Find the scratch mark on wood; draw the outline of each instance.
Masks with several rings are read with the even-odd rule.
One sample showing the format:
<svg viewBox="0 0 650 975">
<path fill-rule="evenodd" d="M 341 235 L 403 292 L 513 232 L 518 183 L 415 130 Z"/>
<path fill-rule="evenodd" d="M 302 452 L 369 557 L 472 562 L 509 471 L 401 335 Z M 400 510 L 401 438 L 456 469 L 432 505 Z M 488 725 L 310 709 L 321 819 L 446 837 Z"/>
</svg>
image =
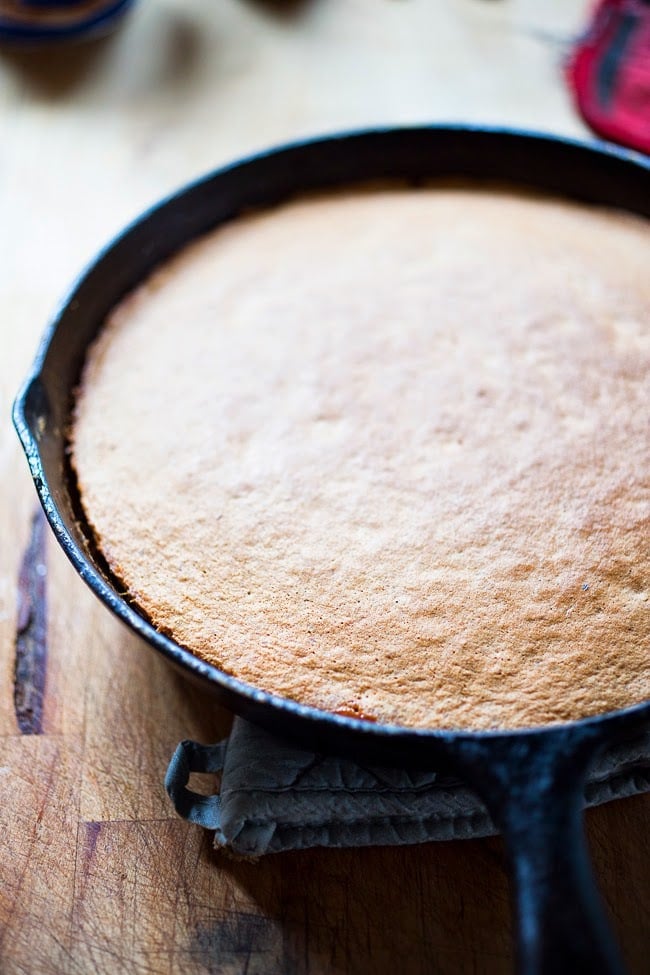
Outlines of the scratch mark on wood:
<svg viewBox="0 0 650 975">
<path fill-rule="evenodd" d="M 44 809 L 51 796 L 54 777 L 58 772 L 58 750 L 56 750 L 53 758 L 48 764 L 42 789 L 39 796 L 41 801 L 33 828 L 25 833 L 25 844 L 22 849 L 22 863 L 14 883 L 8 889 L 6 895 L 3 889 L 3 898 L 9 898 L 9 908 L 7 912 L 3 912 L 4 916 L 21 918 L 21 911 L 20 907 L 24 888 L 33 867 L 33 851 L 39 842 L 40 830 L 39 825 L 42 820 Z M 7 954 L 5 949 L 12 936 L 12 928 L 11 924 L 0 925 L 0 972 L 6 971 L 3 963 Z"/>
<path fill-rule="evenodd" d="M 47 625 L 46 580 L 47 573 L 45 544 L 46 538 L 46 519 L 40 507 L 32 517 L 30 540 L 23 556 L 18 582 L 18 608 L 15 647 L 14 705 L 18 726 L 22 734 L 42 734 L 43 707 L 47 665 Z"/>
</svg>

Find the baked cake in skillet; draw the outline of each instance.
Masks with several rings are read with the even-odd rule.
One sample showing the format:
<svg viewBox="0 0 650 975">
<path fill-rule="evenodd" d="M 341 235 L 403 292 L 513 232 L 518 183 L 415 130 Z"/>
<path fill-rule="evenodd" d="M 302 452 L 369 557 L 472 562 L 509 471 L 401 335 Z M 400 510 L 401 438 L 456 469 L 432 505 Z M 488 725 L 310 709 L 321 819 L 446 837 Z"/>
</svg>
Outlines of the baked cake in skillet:
<svg viewBox="0 0 650 975">
<path fill-rule="evenodd" d="M 650 697 L 648 570 L 650 497 L 649 402 L 650 235 L 647 222 L 629 215 L 508 190 L 450 187 L 385 188 L 306 198 L 236 220 L 185 248 L 115 309 L 90 352 L 79 390 L 70 443 L 85 515 L 113 572 L 154 625 L 202 658 L 252 684 L 316 707 L 411 726 L 478 729 L 528 726 L 573 719 L 633 704 Z"/>
</svg>

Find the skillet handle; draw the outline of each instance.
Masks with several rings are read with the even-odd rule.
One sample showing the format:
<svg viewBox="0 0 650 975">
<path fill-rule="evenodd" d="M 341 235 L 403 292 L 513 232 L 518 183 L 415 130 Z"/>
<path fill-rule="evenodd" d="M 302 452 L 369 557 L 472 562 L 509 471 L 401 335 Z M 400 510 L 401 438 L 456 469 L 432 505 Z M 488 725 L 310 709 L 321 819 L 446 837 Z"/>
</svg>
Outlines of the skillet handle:
<svg viewBox="0 0 650 975">
<path fill-rule="evenodd" d="M 592 975 L 623 975 L 624 969 L 592 872 L 583 826 L 584 785 L 588 767 L 601 743 L 597 734 L 584 727 L 580 729 L 550 729 L 537 733 L 500 736 L 489 741 L 472 742 L 466 739 L 461 744 L 460 762 L 468 783 L 479 793 L 504 838 L 509 856 L 517 921 L 517 970 L 520 975 L 574 975 L 578 972 L 588 972 Z"/>
</svg>

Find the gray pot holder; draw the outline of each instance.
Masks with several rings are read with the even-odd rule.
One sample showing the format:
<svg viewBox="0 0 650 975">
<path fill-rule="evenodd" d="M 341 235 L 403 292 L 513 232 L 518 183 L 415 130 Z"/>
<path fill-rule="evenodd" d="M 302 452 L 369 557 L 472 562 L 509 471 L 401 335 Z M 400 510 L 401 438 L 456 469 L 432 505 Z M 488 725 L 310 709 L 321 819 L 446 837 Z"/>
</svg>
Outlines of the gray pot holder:
<svg viewBox="0 0 650 975">
<path fill-rule="evenodd" d="M 468 839 L 497 833 L 481 801 L 457 779 L 436 773 L 358 765 L 352 761 L 304 750 L 236 717 L 229 737 L 218 744 L 204 745 L 191 741 L 180 742 L 168 766 L 165 786 L 178 814 L 214 832 L 214 845 L 237 856 L 258 857 L 268 853 L 317 847 L 346 847 L 409 844 L 438 840 Z M 587 807 L 650 790 L 650 730 L 601 754 L 589 775 L 584 793 Z M 204 796 L 187 789 L 190 773 L 221 773 L 220 794 Z"/>
</svg>

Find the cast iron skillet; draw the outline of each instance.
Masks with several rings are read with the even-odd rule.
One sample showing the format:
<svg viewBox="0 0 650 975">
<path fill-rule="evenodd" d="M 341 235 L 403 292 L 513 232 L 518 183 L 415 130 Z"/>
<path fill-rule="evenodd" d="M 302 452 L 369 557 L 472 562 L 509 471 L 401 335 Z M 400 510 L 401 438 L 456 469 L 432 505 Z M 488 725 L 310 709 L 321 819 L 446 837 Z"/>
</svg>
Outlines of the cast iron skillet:
<svg viewBox="0 0 650 975">
<path fill-rule="evenodd" d="M 385 764 L 418 765 L 455 771 L 480 794 L 506 841 L 511 864 L 518 921 L 519 970 L 528 973 L 622 972 L 622 965 L 593 881 L 582 825 L 583 785 L 589 764 L 599 750 L 650 722 L 650 703 L 568 724 L 514 732 L 464 732 L 408 729 L 360 721 L 314 710 L 247 685 L 201 661 L 157 631 L 119 593 L 89 539 L 66 458 L 66 435 L 73 393 L 88 346 L 112 306 L 160 262 L 193 237 L 249 208 L 266 206 L 301 192 L 376 179 L 399 179 L 413 184 L 439 177 L 472 177 L 517 183 L 650 216 L 650 163 L 631 153 L 523 132 L 461 127 L 428 127 L 360 132 L 289 146 L 236 163 L 196 182 L 143 215 L 104 250 L 79 279 L 51 321 L 31 371 L 14 405 L 14 418 L 42 504 L 56 536 L 75 568 L 100 599 L 123 621 L 177 667 L 212 690 L 221 704 L 273 731 L 310 741 L 315 746 Z"/>
</svg>

